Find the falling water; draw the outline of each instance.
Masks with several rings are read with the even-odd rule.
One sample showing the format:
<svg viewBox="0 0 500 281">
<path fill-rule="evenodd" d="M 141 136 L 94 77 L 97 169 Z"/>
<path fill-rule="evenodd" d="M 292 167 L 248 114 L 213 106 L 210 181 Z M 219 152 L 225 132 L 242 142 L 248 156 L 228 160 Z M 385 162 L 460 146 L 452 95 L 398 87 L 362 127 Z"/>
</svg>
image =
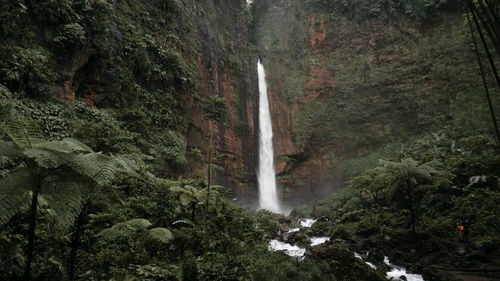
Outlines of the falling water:
<svg viewBox="0 0 500 281">
<path fill-rule="evenodd" d="M 259 165 L 258 172 L 259 198 L 260 208 L 279 213 L 281 211 L 277 197 L 276 184 L 274 162 L 273 146 L 272 141 L 273 136 L 267 91 L 267 86 L 264 68 L 259 59 L 258 64 L 259 92 L 259 126 L 260 130 L 259 149 Z"/>
</svg>

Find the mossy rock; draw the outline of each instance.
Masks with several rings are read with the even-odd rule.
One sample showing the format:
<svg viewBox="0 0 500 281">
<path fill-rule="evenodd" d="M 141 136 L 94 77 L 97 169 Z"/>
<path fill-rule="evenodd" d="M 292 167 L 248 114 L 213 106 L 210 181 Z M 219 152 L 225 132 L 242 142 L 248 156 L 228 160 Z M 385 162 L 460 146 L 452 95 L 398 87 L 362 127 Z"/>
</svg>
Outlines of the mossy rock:
<svg viewBox="0 0 500 281">
<path fill-rule="evenodd" d="M 294 208 L 290 214 L 291 217 L 300 218 L 306 218 L 311 217 L 312 212 L 312 208 L 306 205 L 301 205 L 303 206 L 298 206 Z"/>
<path fill-rule="evenodd" d="M 290 233 L 287 241 L 293 245 L 297 245 L 301 247 L 302 247 L 306 246 L 310 244 L 310 236 L 303 230 L 301 230 L 297 232 Z"/>
<path fill-rule="evenodd" d="M 312 259 L 327 260 L 336 276 L 338 280 L 354 280 L 377 281 L 386 280 L 382 274 L 372 269 L 362 261 L 359 259 L 355 258 L 353 253 L 346 249 L 330 245 L 322 244 L 322 245 L 311 248 L 310 253 Z"/>
<path fill-rule="evenodd" d="M 331 222 L 324 220 L 318 220 L 312 225 L 310 230 L 311 230 L 312 235 L 317 236 L 322 236 L 329 235 L 331 231 Z"/>
<path fill-rule="evenodd" d="M 338 225 L 334 225 L 332 228 L 331 240 L 332 239 L 342 239 L 347 240 L 352 238 L 352 234 L 344 225 L 340 224 Z"/>
</svg>

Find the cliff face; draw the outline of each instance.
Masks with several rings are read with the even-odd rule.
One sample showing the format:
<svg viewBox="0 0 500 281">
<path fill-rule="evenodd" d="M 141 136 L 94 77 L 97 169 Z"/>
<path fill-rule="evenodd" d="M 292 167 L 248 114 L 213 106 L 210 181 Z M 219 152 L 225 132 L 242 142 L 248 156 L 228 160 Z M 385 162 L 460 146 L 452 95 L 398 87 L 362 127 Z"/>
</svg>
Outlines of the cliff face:
<svg viewBox="0 0 500 281">
<path fill-rule="evenodd" d="M 213 156 L 212 183 L 228 186 L 238 193 L 250 193 L 245 197 L 254 197 L 257 144 L 256 133 L 258 99 L 256 69 L 257 55 L 248 39 L 251 17 L 246 0 L 216 0 L 204 1 L 186 0 L 144 1 L 138 0 L 106 2 L 100 1 L 77 2 L 61 0 L 17 5 L 5 2 L 0 5 L 3 10 L 0 33 L 4 40 L 0 40 L 0 85 L 5 86 L 19 99 L 34 98 L 36 102 L 31 110 L 46 123 L 47 134 L 53 136 L 72 136 L 80 139 L 98 151 L 133 155 L 150 166 L 153 172 L 164 177 L 176 177 L 181 176 L 206 178 L 209 141 L 211 133 L 209 121 L 203 114 L 203 107 L 212 95 L 225 98 L 226 120 L 213 124 Z M 71 118 L 66 116 L 76 100 L 85 101 L 91 108 L 83 111 L 95 113 L 77 117 L 73 112 Z M 52 126 L 51 120 L 43 117 L 43 106 L 52 108 L 57 121 L 65 126 Z M 107 112 L 110 116 L 101 120 L 94 115 L 102 116 L 94 112 Z"/>
<path fill-rule="evenodd" d="M 410 137 L 452 122 L 455 94 L 467 93 L 474 67 L 469 48 L 460 37 L 465 32 L 460 12 L 447 5 L 438 12 L 424 14 L 412 4 L 381 0 L 366 3 L 310 0 L 256 0 L 252 5 L 252 16 L 245 0 L 220 0 L 200 1 L 190 0 L 90 2 L 83 3 L 61 0 L 65 5 L 55 1 L 45 3 L 31 2 L 27 5 L 0 4 L 3 11 L 0 47 L 0 86 L 5 86 L 20 100 L 28 97 L 37 99 L 27 111 L 44 122 L 47 135 L 58 138 L 68 136 L 80 139 L 97 151 L 132 155 L 148 165 L 153 172 L 164 177 L 206 177 L 210 136 L 212 130 L 214 153 L 212 169 L 213 183 L 229 186 L 246 203 L 257 200 L 256 171 L 258 147 L 258 100 L 256 64 L 259 54 L 266 68 L 275 141 L 278 178 L 285 202 L 293 204 L 315 198 L 333 190 L 343 182 L 346 171 L 365 165 L 362 159 L 379 152 L 388 143 L 401 148 L 400 142 Z M 224 97 L 226 120 L 212 125 L 203 113 L 203 108 L 212 96 Z M 89 108 L 79 104 L 73 109 L 73 100 L 84 100 Z M 51 118 L 44 118 L 47 107 L 51 108 Z M 400 6 L 394 7 L 377 6 L 375 2 Z"/>
<path fill-rule="evenodd" d="M 461 14 L 451 6 L 442 7 L 438 12 L 431 12 L 423 18 L 402 13 L 397 17 L 368 16 L 362 19 L 335 8 L 329 10 L 314 4 L 322 1 L 276 1 L 256 1 L 254 8 L 254 40 L 262 56 L 267 71 L 275 140 L 278 177 L 284 201 L 292 205 L 307 201 L 333 191 L 341 185 L 346 178 L 344 167 L 351 165 L 368 165 L 369 155 L 382 151 L 383 146 L 392 143 L 398 149 L 397 143 L 406 139 L 437 127 L 444 126 L 451 120 L 453 100 L 458 92 L 467 92 L 472 76 L 476 76 L 475 67 L 470 49 L 461 37 L 466 31 Z M 435 116 L 441 116 L 442 120 L 437 120 Z"/>
<path fill-rule="evenodd" d="M 213 159 L 212 174 L 215 183 L 230 187 L 241 198 L 251 200 L 257 196 L 255 192 L 255 174 L 258 149 L 258 96 L 256 70 L 257 56 L 249 44 L 248 35 L 249 12 L 237 1 L 215 1 L 205 7 L 206 15 L 198 13 L 196 21 L 200 45 L 200 52 L 196 58 L 198 69 L 197 73 L 198 83 L 195 95 L 188 96 L 186 100 L 182 102 L 187 124 L 186 136 L 189 149 L 201 148 L 202 154 L 190 157 L 190 171 L 187 176 L 201 175 L 205 176 L 207 172 L 206 156 L 208 151 L 210 127 L 207 121 L 203 116 L 203 101 L 214 95 L 224 98 L 227 106 L 226 121 L 213 125 L 213 144 L 215 152 Z M 215 22 L 211 22 L 209 15 L 226 15 L 225 17 L 217 16 Z"/>
</svg>

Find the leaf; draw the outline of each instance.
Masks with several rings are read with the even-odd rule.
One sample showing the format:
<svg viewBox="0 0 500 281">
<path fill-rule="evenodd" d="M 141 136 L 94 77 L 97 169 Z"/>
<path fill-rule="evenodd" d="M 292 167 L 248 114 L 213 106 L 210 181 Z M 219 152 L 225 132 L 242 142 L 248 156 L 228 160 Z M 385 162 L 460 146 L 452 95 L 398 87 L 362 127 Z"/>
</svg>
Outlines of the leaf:
<svg viewBox="0 0 500 281">
<path fill-rule="evenodd" d="M 4 120 L 0 124 L 0 129 L 6 133 L 13 142 L 21 148 L 31 148 L 33 145 L 44 141 L 42 131 L 38 122 L 33 120 L 18 118 L 12 115 L 16 113 L 9 112 L 2 106 L 0 115 Z"/>
<path fill-rule="evenodd" d="M 150 230 L 149 233 L 152 238 L 157 240 L 163 243 L 168 243 L 174 238 L 170 230 L 169 230 L 165 228 L 154 228 Z"/>
<path fill-rule="evenodd" d="M 72 152 L 81 153 L 85 152 L 89 153 L 93 153 L 93 150 L 89 147 L 81 142 L 75 139 L 70 138 L 66 138 L 61 141 L 52 141 L 37 143 L 33 147 L 41 149 L 60 152 L 65 153 L 74 153 Z"/>
<path fill-rule="evenodd" d="M 53 212 L 53 216 L 57 227 L 66 228 L 72 225 L 83 208 L 84 196 L 84 190 L 85 184 L 76 176 L 69 175 L 65 179 L 58 175 L 53 177 L 48 177 L 42 184 L 41 195 L 46 201 L 48 206 Z"/>
<path fill-rule="evenodd" d="M 193 222 L 190 222 L 192 221 L 185 219 L 181 219 L 183 220 L 178 220 L 173 222 L 172 225 L 182 224 L 191 225 L 189 226 L 194 226 Z"/>
<path fill-rule="evenodd" d="M 185 193 L 183 193 L 179 195 L 179 199 L 182 206 L 187 207 L 193 202 L 195 198 L 191 194 Z"/>
<path fill-rule="evenodd" d="M 30 158 L 34 159 L 38 166 L 48 169 L 54 169 L 58 168 L 66 162 L 66 158 L 64 154 L 59 154 L 55 152 L 39 149 L 28 149 L 23 153 Z"/>
<path fill-rule="evenodd" d="M 126 222 L 127 225 L 138 228 L 148 228 L 153 225 L 152 224 L 152 223 L 145 219 L 141 219 L 139 218 L 137 219 L 133 219 Z"/>
<path fill-rule="evenodd" d="M 5 156 L 11 158 L 17 158 L 22 157 L 22 149 L 18 148 L 20 147 L 14 144 L 16 143 L 11 142 L 8 142 L 1 140 L 0 141 L 0 156 Z"/>
</svg>

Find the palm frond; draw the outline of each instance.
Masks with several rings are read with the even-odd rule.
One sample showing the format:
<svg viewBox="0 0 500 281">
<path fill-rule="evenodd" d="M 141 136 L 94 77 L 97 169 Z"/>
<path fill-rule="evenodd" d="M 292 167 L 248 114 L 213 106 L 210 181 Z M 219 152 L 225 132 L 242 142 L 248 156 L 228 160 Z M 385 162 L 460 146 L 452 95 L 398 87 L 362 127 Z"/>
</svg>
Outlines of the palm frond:
<svg viewBox="0 0 500 281">
<path fill-rule="evenodd" d="M 4 178 L 0 179 L 0 225 L 4 224 L 10 220 L 14 215 L 26 208 L 27 208 L 30 201 L 30 192 L 35 187 L 31 177 L 30 170 L 24 167 L 19 167 L 5 174 Z"/>
</svg>

